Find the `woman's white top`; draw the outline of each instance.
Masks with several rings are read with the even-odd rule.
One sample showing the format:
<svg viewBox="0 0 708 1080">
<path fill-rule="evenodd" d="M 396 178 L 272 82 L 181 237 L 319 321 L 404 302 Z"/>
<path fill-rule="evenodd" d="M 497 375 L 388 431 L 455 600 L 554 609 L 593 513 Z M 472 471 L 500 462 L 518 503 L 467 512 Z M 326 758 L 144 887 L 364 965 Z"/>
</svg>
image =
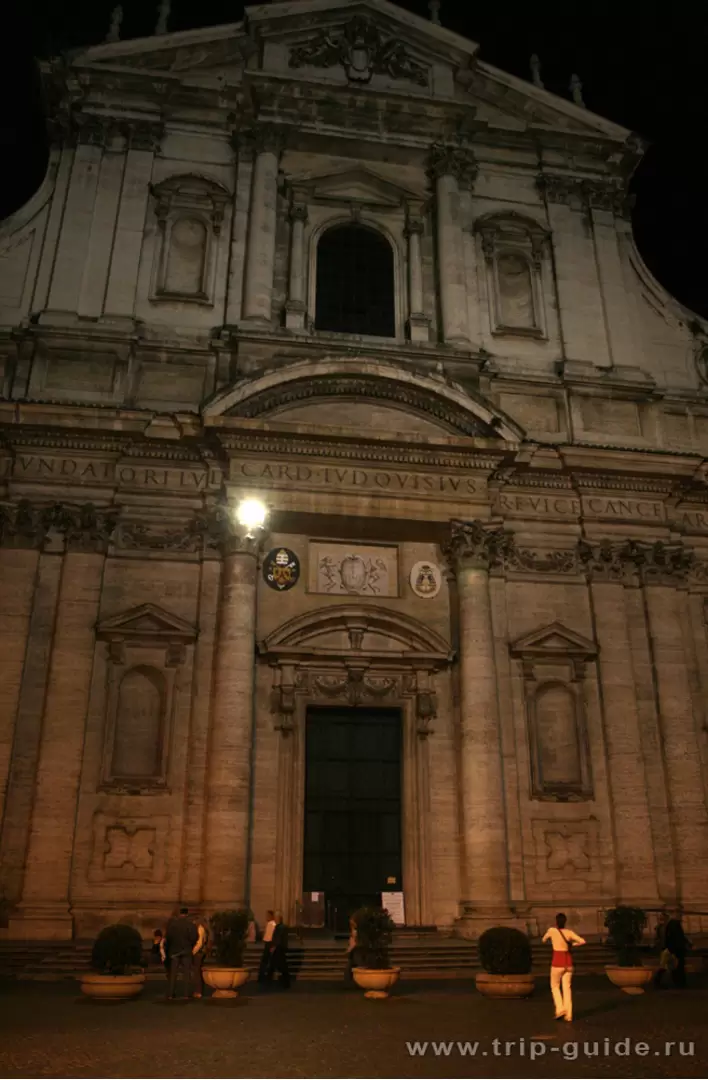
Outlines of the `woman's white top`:
<svg viewBox="0 0 708 1080">
<path fill-rule="evenodd" d="M 584 939 L 568 928 L 564 928 L 562 932 L 556 927 L 550 927 L 542 939 L 543 943 L 551 941 L 554 952 L 568 952 L 570 944 L 579 945 L 583 945 L 586 943 Z"/>
</svg>

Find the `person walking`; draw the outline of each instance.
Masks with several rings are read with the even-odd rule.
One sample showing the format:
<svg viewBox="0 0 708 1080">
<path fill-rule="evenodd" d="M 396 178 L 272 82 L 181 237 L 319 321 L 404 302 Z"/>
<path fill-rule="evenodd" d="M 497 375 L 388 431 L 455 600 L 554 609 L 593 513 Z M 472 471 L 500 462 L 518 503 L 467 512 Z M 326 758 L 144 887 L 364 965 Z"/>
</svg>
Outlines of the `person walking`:
<svg viewBox="0 0 708 1080">
<path fill-rule="evenodd" d="M 350 934 L 346 951 L 347 959 L 346 981 L 349 983 L 353 982 L 353 970 L 358 964 L 357 926 L 353 917 L 349 919 L 349 926 Z"/>
<path fill-rule="evenodd" d="M 280 976 L 278 984 L 283 990 L 290 988 L 290 975 L 287 958 L 288 941 L 289 931 L 283 920 L 282 912 L 275 911 L 275 925 L 271 945 L 271 970 L 279 972 Z"/>
<path fill-rule="evenodd" d="M 209 949 L 209 929 L 207 920 L 199 914 L 194 921 L 197 929 L 198 937 L 192 953 L 192 970 L 193 984 L 195 988 L 192 996 L 196 999 L 200 999 L 203 995 L 204 985 L 202 971 L 203 965 Z"/>
<path fill-rule="evenodd" d="M 266 922 L 263 937 L 263 949 L 259 966 L 258 981 L 261 985 L 268 982 L 272 973 L 272 954 L 271 949 L 274 930 L 276 925 L 273 910 L 268 910 L 266 914 Z"/>
<path fill-rule="evenodd" d="M 168 1000 L 174 1000 L 176 995 L 176 985 L 178 976 L 182 972 L 184 984 L 184 997 L 187 1001 L 190 995 L 193 957 L 193 950 L 199 939 L 198 930 L 193 920 L 189 916 L 188 908 L 181 908 L 178 916 L 171 918 L 167 926 L 165 935 L 166 947 L 166 954 L 169 964 Z"/>
<path fill-rule="evenodd" d="M 550 983 L 555 1009 L 555 1018 L 571 1022 L 573 1018 L 572 992 L 571 988 L 573 971 L 572 946 L 582 945 L 586 944 L 585 940 L 566 926 L 567 919 L 565 913 L 558 913 L 555 919 L 555 926 L 549 928 L 541 941 L 545 943 L 550 941 L 553 948 L 550 973 Z"/>
<path fill-rule="evenodd" d="M 681 920 L 681 911 L 677 910 L 667 923 L 664 936 L 665 947 L 675 960 L 671 968 L 671 974 L 673 985 L 678 988 L 686 988 L 686 976 L 685 967 L 686 953 L 692 945 L 684 932 Z"/>
</svg>

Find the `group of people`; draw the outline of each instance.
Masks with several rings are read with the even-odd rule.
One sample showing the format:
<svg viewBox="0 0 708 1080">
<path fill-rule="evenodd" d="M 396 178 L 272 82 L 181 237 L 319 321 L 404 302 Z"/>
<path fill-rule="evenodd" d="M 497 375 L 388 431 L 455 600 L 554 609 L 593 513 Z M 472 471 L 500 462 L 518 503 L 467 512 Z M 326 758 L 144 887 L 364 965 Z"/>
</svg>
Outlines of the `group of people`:
<svg viewBox="0 0 708 1080">
<path fill-rule="evenodd" d="M 584 939 L 567 927 L 566 914 L 558 913 L 555 919 L 555 925 L 549 928 L 541 940 L 545 943 L 551 943 L 553 951 L 551 960 L 550 983 L 556 1019 L 571 1022 L 573 1018 L 572 986 L 573 966 L 572 949 L 587 944 Z M 659 966 L 654 977 L 654 987 L 662 988 L 665 973 L 670 974 L 673 985 L 680 988 L 686 987 L 685 959 L 691 944 L 683 929 L 679 911 L 669 918 L 668 912 L 662 911 L 656 929 L 656 944 L 660 951 Z"/>
</svg>

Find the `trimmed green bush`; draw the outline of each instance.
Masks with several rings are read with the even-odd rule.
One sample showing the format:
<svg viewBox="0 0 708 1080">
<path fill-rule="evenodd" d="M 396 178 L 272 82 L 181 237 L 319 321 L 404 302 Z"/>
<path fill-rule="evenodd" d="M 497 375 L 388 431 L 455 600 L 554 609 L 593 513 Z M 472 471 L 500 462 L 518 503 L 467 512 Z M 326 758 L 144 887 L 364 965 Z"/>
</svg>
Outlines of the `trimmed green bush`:
<svg viewBox="0 0 708 1080">
<path fill-rule="evenodd" d="M 137 929 L 128 925 L 117 924 L 106 927 L 100 932 L 93 945 L 91 960 L 91 965 L 94 970 L 103 974 L 120 975 L 133 973 L 133 969 L 142 967 L 142 938 Z"/>
<path fill-rule="evenodd" d="M 530 942 L 526 934 L 516 928 L 503 926 L 487 929 L 479 938 L 479 955 L 481 964 L 487 973 L 497 975 L 527 975 L 532 969 L 532 958 Z"/>
<path fill-rule="evenodd" d="M 362 907 L 352 917 L 356 925 L 359 966 L 370 969 L 383 970 L 390 968 L 390 949 L 392 942 L 392 936 L 395 925 L 388 912 L 382 908 L 370 907 Z"/>
<path fill-rule="evenodd" d="M 252 919 L 252 913 L 247 909 L 243 908 L 214 913 L 210 919 L 211 939 L 215 961 L 218 966 L 230 968 L 242 968 L 249 924 Z"/>
</svg>

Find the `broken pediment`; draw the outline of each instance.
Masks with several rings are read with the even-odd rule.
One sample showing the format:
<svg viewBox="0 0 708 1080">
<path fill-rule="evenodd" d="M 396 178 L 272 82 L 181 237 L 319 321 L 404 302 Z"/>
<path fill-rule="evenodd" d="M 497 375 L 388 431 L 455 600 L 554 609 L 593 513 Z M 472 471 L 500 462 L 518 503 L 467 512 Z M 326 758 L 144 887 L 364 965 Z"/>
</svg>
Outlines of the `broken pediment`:
<svg viewBox="0 0 708 1080">
<path fill-rule="evenodd" d="M 374 171 L 364 167 L 358 167 L 333 173 L 290 178 L 294 194 L 303 196 L 314 202 L 350 204 L 354 202 L 373 209 L 390 208 L 398 208 L 412 202 L 422 202 L 425 197 L 424 193 L 410 190 L 392 182 L 379 175 Z"/>
<path fill-rule="evenodd" d="M 511 654 L 526 659 L 550 659 L 554 657 L 589 660 L 597 657 L 598 649 L 595 643 L 557 621 L 540 629 L 535 630 L 521 637 L 510 645 Z"/>
</svg>

